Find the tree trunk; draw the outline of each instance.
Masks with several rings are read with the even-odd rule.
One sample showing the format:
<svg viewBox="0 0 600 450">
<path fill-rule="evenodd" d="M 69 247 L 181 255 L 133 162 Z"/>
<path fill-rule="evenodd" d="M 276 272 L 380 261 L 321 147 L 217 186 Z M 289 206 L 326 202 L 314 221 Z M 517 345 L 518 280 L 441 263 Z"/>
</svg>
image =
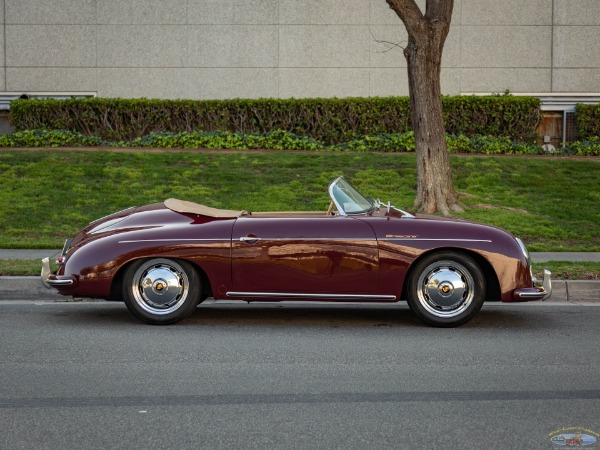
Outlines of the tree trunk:
<svg viewBox="0 0 600 450">
<path fill-rule="evenodd" d="M 427 0 L 427 13 L 423 15 L 413 0 L 386 0 L 404 22 L 409 35 L 408 43 L 404 51 L 408 66 L 408 74 L 411 111 L 411 121 L 415 136 L 417 163 L 417 195 L 414 206 L 418 210 L 429 213 L 440 212 L 445 215 L 450 215 L 450 211 L 462 212 L 452 181 L 442 113 L 440 76 L 442 52 L 446 37 L 449 31 L 453 0 Z"/>
</svg>

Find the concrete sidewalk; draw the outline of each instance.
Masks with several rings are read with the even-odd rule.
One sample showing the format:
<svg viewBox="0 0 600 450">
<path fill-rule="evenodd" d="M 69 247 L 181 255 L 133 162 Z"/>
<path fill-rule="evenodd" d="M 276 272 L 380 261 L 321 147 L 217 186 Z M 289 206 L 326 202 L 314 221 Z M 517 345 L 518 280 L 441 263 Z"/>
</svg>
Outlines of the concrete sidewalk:
<svg viewBox="0 0 600 450">
<path fill-rule="evenodd" d="M 33 249 L 35 250 L 27 249 L 0 249 L 0 259 L 15 259 L 26 260 L 41 259 L 45 257 L 51 257 L 61 252 L 61 250 L 51 249 Z"/>
<path fill-rule="evenodd" d="M 551 261 L 587 262 L 600 262 L 600 252 L 531 252 L 532 261 L 536 263 L 541 263 Z"/>
</svg>

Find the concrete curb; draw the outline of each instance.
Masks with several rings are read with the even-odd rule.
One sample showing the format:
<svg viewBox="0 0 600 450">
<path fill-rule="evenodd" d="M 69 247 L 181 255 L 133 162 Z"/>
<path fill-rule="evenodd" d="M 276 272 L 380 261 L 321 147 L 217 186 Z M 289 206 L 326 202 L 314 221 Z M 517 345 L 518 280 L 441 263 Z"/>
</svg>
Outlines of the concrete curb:
<svg viewBox="0 0 600 450">
<path fill-rule="evenodd" d="M 546 301 L 549 302 L 562 302 L 566 301 L 579 302 L 600 302 L 600 281 L 596 280 L 552 280 L 553 292 L 552 297 Z"/>
<path fill-rule="evenodd" d="M 35 276 L 26 277 L 6 276 L 0 278 L 0 300 L 54 300 L 61 299 L 67 301 L 70 297 L 61 296 L 53 289 L 47 289 L 43 287 L 39 277 Z M 600 281 L 592 280 L 553 280 L 553 296 L 546 302 L 600 302 Z"/>
<path fill-rule="evenodd" d="M 70 298 L 61 295 L 54 289 L 47 289 L 42 284 L 39 276 L 4 276 L 0 278 L 0 300 L 47 300 L 66 299 Z"/>
</svg>

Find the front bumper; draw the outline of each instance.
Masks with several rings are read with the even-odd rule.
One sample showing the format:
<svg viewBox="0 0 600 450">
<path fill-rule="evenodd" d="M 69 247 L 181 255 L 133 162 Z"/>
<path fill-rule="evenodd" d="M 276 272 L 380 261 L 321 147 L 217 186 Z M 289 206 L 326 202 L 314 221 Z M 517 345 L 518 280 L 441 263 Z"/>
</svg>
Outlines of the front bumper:
<svg viewBox="0 0 600 450">
<path fill-rule="evenodd" d="M 75 285 L 76 281 L 73 277 L 69 276 L 59 276 L 55 274 L 51 273 L 49 257 L 45 257 L 47 258 L 42 259 L 41 280 L 43 286 L 47 288 L 70 287 Z"/>
<path fill-rule="evenodd" d="M 534 287 L 516 289 L 513 293 L 513 299 L 516 301 L 526 301 L 547 300 L 552 294 L 552 287 L 551 272 L 547 270 L 544 270 L 544 275 L 541 283 L 536 279 L 534 277 Z"/>
</svg>

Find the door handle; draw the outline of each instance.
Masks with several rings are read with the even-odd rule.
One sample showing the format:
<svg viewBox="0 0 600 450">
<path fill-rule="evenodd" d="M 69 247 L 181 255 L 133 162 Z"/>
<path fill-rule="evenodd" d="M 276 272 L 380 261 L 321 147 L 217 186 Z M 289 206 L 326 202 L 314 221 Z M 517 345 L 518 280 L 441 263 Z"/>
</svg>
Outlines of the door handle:
<svg viewBox="0 0 600 450">
<path fill-rule="evenodd" d="M 240 241 L 243 242 L 249 243 L 250 244 L 255 243 L 261 240 L 260 238 L 254 235 L 250 235 L 246 236 L 240 237 Z"/>
</svg>

